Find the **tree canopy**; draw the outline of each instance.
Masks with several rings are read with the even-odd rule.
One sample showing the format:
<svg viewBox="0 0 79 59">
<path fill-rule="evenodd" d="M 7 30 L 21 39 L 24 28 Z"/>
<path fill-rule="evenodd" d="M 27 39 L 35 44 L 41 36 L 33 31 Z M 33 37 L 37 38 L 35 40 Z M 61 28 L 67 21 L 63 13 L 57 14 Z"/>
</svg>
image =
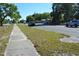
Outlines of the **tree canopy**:
<svg viewBox="0 0 79 59">
<path fill-rule="evenodd" d="M 78 20 L 79 16 L 79 4 L 77 3 L 53 3 L 52 6 L 52 11 L 50 15 L 53 17 L 52 22 L 56 24 L 59 24 L 63 22 L 66 22 L 74 18 L 77 18 Z"/>
<path fill-rule="evenodd" d="M 42 21 L 42 19 L 48 20 L 46 19 L 51 19 L 50 13 L 35 13 L 32 15 L 30 15 L 26 17 L 27 22 L 30 21 Z"/>
<path fill-rule="evenodd" d="M 3 22 L 7 16 L 8 16 L 13 19 L 16 20 L 18 20 L 20 17 L 21 19 L 21 17 L 18 11 L 17 10 L 17 6 L 13 5 L 15 4 L 5 3 L 0 3 L 0 23 L 1 27 L 3 24 Z"/>
<path fill-rule="evenodd" d="M 53 3 L 52 6 L 52 12 L 48 13 L 35 13 L 32 15 L 30 15 L 26 17 L 28 23 L 28 21 L 33 21 L 31 20 L 35 21 L 39 20 L 40 21 L 43 19 L 48 20 L 46 19 L 51 19 L 52 21 L 51 20 L 52 24 L 62 24 L 71 20 L 74 18 L 77 19 L 79 19 L 79 3 Z"/>
</svg>

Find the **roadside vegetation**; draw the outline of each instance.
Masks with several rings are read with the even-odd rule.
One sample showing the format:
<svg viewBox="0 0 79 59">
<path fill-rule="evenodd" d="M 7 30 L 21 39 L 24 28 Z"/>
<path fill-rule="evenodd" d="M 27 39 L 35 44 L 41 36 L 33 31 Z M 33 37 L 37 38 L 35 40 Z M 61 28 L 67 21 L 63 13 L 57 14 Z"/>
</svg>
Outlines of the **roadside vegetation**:
<svg viewBox="0 0 79 59">
<path fill-rule="evenodd" d="M 9 37 L 13 27 L 13 25 L 3 25 L 5 26 L 1 26 L 0 29 L 0 56 L 3 56 L 7 45 L 9 40 Z"/>
<path fill-rule="evenodd" d="M 0 26 L 3 26 L 4 21 L 6 24 L 7 21 L 11 23 L 15 23 L 15 21 L 18 21 L 21 17 L 18 11 L 16 10 L 18 9 L 16 5 L 15 4 L 7 3 L 0 3 Z M 11 20 L 6 17 L 10 17 L 12 20 L 13 21 L 9 21 Z M 7 20 L 6 21 L 6 19 L 7 19 Z"/>
<path fill-rule="evenodd" d="M 32 21 L 35 22 L 40 21 L 41 22 L 45 21 L 48 22 L 48 25 L 61 25 L 62 23 L 62 25 L 74 19 L 77 20 L 79 20 L 79 3 L 52 3 L 52 8 L 51 6 L 52 10 L 51 12 L 41 13 L 35 13 L 31 15 L 26 16 L 26 21 L 27 23 Z"/>
<path fill-rule="evenodd" d="M 29 39 L 31 40 L 34 45 L 35 49 L 36 48 L 40 55 L 47 56 L 56 55 L 54 56 L 59 55 L 66 55 L 64 56 L 69 55 L 79 55 L 79 43 L 68 43 L 62 42 L 58 39 L 65 37 L 63 36 L 69 37 L 69 36 L 62 34 L 61 34 L 54 32 L 50 32 L 46 31 L 33 28 L 31 28 L 23 24 L 20 24 L 18 25 L 20 28 L 28 38 Z"/>
</svg>

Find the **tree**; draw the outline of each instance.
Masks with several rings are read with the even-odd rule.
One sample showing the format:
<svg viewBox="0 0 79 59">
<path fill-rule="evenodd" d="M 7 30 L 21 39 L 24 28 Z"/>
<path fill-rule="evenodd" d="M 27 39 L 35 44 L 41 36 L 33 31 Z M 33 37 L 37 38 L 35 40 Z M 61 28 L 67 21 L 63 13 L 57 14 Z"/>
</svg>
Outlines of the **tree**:
<svg viewBox="0 0 79 59">
<path fill-rule="evenodd" d="M 73 16 L 75 19 L 79 19 L 79 3 L 75 3 L 73 6 L 73 14 L 74 12 Z"/>
<path fill-rule="evenodd" d="M 44 19 L 51 19 L 50 13 L 43 13 L 42 15 L 41 13 L 41 18 Z"/>
<path fill-rule="evenodd" d="M 31 16 L 33 16 L 35 20 L 41 20 L 41 14 L 37 13 L 35 13 Z"/>
<path fill-rule="evenodd" d="M 19 23 L 26 23 L 26 20 L 23 20 L 23 19 L 18 22 Z"/>
<path fill-rule="evenodd" d="M 26 17 L 26 22 L 34 21 L 34 17 L 31 15 L 30 15 Z"/>
<path fill-rule="evenodd" d="M 17 7 L 14 4 L 10 4 L 10 3 L 8 4 L 8 3 L 0 3 L 0 26 L 2 26 L 3 25 L 3 22 L 8 15 L 10 18 L 15 19 L 17 18 L 19 19 L 20 17 L 18 17 L 18 15 L 19 13 L 17 12 Z M 15 16 L 14 15 L 15 15 Z M 16 15 L 17 15 L 17 16 Z M 16 16 L 16 17 L 15 17 Z"/>
<path fill-rule="evenodd" d="M 52 5 L 52 11 L 51 16 L 53 16 L 52 22 L 56 24 L 60 24 L 62 22 L 66 22 L 73 18 L 73 13 L 74 15 L 73 10 L 74 8 L 73 7 L 74 3 L 55 3 L 53 4 Z"/>
<path fill-rule="evenodd" d="M 18 22 L 21 17 L 19 13 L 20 12 L 14 12 L 16 13 L 12 14 L 12 19 L 15 20 L 15 23 Z"/>
<path fill-rule="evenodd" d="M 49 19 L 52 19 L 50 15 L 50 13 L 45 13 L 47 12 L 43 13 L 35 13 L 32 15 L 27 16 L 26 18 L 27 22 L 32 21 L 36 21 L 34 22 L 38 21 L 42 21 L 42 19 L 45 19 L 45 21 Z"/>
<path fill-rule="evenodd" d="M 60 20 L 61 8 L 61 3 L 55 3 L 53 4 L 52 5 L 52 10 L 54 11 L 51 12 L 51 16 L 53 16 L 52 23 L 55 24 L 60 24 Z"/>
<path fill-rule="evenodd" d="M 64 11 L 64 17 L 65 21 L 68 21 L 73 18 L 73 12 L 72 14 L 73 10 L 73 5 L 75 4 L 71 3 L 64 3 L 62 4 L 62 8 Z"/>
</svg>

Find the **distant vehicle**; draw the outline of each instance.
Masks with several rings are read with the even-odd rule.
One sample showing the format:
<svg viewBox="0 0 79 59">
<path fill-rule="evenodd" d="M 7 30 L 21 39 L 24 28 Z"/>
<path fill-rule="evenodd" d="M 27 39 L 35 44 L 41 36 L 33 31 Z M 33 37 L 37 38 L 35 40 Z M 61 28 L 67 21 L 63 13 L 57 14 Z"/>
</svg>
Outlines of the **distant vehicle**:
<svg viewBox="0 0 79 59">
<path fill-rule="evenodd" d="M 78 27 L 79 25 L 79 20 L 72 20 L 66 23 L 66 27 Z"/>
<path fill-rule="evenodd" d="M 35 23 L 33 22 L 28 22 L 28 26 L 35 26 Z"/>
<path fill-rule="evenodd" d="M 42 23 L 35 23 L 36 26 L 40 26 L 44 24 Z"/>
</svg>

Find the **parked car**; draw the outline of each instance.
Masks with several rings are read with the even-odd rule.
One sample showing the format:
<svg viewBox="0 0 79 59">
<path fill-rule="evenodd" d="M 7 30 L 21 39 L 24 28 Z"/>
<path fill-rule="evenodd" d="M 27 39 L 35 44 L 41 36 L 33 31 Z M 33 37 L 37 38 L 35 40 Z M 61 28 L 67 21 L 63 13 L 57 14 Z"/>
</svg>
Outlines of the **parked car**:
<svg viewBox="0 0 79 59">
<path fill-rule="evenodd" d="M 72 20 L 66 23 L 66 27 L 78 27 L 79 25 L 79 20 Z"/>
<path fill-rule="evenodd" d="M 28 22 L 28 26 L 35 26 L 35 23 L 33 22 Z"/>
</svg>

